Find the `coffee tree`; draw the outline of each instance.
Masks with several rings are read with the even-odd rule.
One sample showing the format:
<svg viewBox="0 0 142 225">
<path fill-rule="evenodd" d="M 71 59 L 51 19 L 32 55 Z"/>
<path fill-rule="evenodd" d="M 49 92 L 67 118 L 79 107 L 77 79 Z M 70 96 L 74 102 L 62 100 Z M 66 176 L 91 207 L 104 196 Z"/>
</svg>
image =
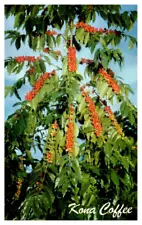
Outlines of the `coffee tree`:
<svg viewBox="0 0 142 225">
<path fill-rule="evenodd" d="M 9 74 L 18 74 L 22 71 L 23 75 L 14 85 L 5 87 L 5 95 L 16 96 L 18 101 L 15 105 L 21 107 L 5 120 L 5 219 L 10 220 L 28 220 L 77 219 L 89 220 L 122 219 L 136 219 L 137 209 L 137 160 L 136 156 L 137 140 L 137 108 L 130 102 L 129 93 L 133 92 L 129 85 L 122 82 L 121 78 L 113 72 L 109 65 L 112 61 L 122 67 L 124 62 L 123 52 L 118 46 L 124 38 L 130 49 L 137 44 L 136 39 L 128 34 L 137 19 L 136 11 L 122 12 L 120 5 L 67 5 L 5 5 L 5 18 L 14 17 L 14 25 L 13 30 L 5 30 L 5 38 L 10 39 L 12 44 L 18 49 L 25 44 L 31 49 L 31 56 L 8 57 L 5 61 L 5 66 Z M 133 208 L 132 214 L 123 214 L 119 217 L 113 217 L 111 213 L 100 215 L 99 210 L 108 201 L 114 209 L 118 204 Z M 107 22 L 108 28 L 99 28 L 89 25 L 95 23 L 96 15 Z M 29 84 L 29 91 L 22 101 L 18 91 L 24 84 Z M 33 149 L 40 150 L 43 155 L 42 159 L 35 159 L 32 153 Z M 96 208 L 96 213 L 86 213 L 81 209 Z M 72 212 L 69 205 L 74 203 L 78 205 L 75 209 L 78 213 Z M 91 52 L 92 58 L 88 59 L 84 55 L 85 49 Z M 115 113 L 113 106 L 119 102 L 119 110 Z M 29 166 L 33 169 L 30 173 L 26 171 Z M 35 56 L 35 52 L 40 55 Z"/>
</svg>

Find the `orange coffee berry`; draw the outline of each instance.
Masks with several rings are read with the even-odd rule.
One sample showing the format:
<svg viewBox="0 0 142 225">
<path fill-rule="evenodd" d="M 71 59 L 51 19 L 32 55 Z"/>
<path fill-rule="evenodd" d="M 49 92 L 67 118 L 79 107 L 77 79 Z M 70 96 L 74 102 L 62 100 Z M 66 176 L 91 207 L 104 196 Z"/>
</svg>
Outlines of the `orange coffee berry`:
<svg viewBox="0 0 142 225">
<path fill-rule="evenodd" d="M 111 110 L 110 106 L 106 106 L 104 109 L 108 114 L 109 118 L 111 119 L 112 123 L 116 128 L 118 133 L 120 134 L 124 133 L 122 131 L 122 127 L 121 129 L 120 124 L 118 124 L 116 119 L 112 111 Z"/>
<path fill-rule="evenodd" d="M 75 72 L 76 70 L 76 48 L 71 46 L 68 48 L 68 70 L 71 72 Z"/>
<path fill-rule="evenodd" d="M 111 87 L 113 91 L 117 94 L 120 92 L 120 88 L 118 84 L 116 82 L 112 77 L 111 75 L 106 72 L 103 68 L 99 69 L 99 72 L 98 70 L 99 74 L 101 74 Z"/>
<path fill-rule="evenodd" d="M 93 101 L 90 96 L 89 96 L 87 92 L 83 91 L 82 92 L 82 96 L 85 97 L 85 100 L 88 105 L 88 107 L 90 114 L 90 119 L 92 124 L 95 129 L 95 133 L 98 138 L 101 134 L 102 132 L 102 127 L 98 114 L 97 114 L 95 105 Z"/>
<path fill-rule="evenodd" d="M 50 73 L 47 72 L 43 74 L 39 80 L 37 80 L 33 87 L 32 91 L 28 92 L 25 97 L 25 100 L 29 101 L 33 101 L 32 100 L 43 86 L 45 81 L 49 78 L 52 76 L 50 75 L 55 75 L 56 71 L 55 70 Z"/>
</svg>

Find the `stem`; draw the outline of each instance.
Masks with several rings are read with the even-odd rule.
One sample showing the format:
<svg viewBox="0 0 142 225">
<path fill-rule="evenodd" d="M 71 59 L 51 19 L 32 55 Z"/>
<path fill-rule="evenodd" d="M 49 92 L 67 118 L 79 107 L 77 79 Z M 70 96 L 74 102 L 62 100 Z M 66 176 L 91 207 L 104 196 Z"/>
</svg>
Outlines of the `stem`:
<svg viewBox="0 0 142 225">
<path fill-rule="evenodd" d="M 45 168 L 45 170 L 43 178 L 43 181 L 42 184 L 45 180 L 45 176 L 47 172 L 48 164 L 47 164 Z"/>
<path fill-rule="evenodd" d="M 38 142 L 35 142 L 38 144 L 43 146 L 45 145 Z M 39 146 L 35 144 L 36 145 L 31 145 L 34 146 Z"/>
<path fill-rule="evenodd" d="M 73 37 L 72 26 L 73 25 L 72 20 L 70 24 L 71 30 L 71 40 L 70 45 L 71 47 L 73 43 L 72 38 Z"/>
<path fill-rule="evenodd" d="M 51 65 L 55 67 L 59 70 L 61 70 L 63 69 L 58 66 L 51 63 Z"/>
<path fill-rule="evenodd" d="M 104 102 L 102 101 L 100 97 L 94 89 L 95 94 L 99 97 L 100 102 L 105 106 Z"/>
</svg>

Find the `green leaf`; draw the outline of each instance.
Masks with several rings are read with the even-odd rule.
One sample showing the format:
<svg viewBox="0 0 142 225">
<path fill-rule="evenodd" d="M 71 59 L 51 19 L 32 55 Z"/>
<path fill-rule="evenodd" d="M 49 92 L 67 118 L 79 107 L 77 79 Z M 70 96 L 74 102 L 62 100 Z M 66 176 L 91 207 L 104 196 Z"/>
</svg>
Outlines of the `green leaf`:
<svg viewBox="0 0 142 225">
<path fill-rule="evenodd" d="M 62 130 L 58 130 L 56 137 L 56 143 L 58 146 L 58 143 L 61 147 L 60 143 L 63 137 L 63 131 Z"/>
<path fill-rule="evenodd" d="M 88 179 L 87 179 L 83 177 L 82 184 L 81 185 L 81 189 L 80 194 L 82 197 L 87 190 L 89 186 Z"/>
<path fill-rule="evenodd" d="M 67 64 L 68 60 L 67 62 L 67 57 L 64 57 L 62 65 L 62 74 L 65 75 L 67 74 Z"/>
<path fill-rule="evenodd" d="M 70 180 L 66 179 L 63 184 L 62 188 L 62 192 L 63 196 L 64 197 L 68 189 L 69 185 L 69 181 Z"/>
<path fill-rule="evenodd" d="M 80 28 L 76 30 L 76 38 L 79 42 L 81 39 L 83 35 L 84 37 L 84 29 L 82 28 Z"/>
<path fill-rule="evenodd" d="M 91 126 L 88 127 L 83 129 L 82 132 L 86 134 L 87 133 L 94 132 L 94 128 Z"/>
<path fill-rule="evenodd" d="M 115 170 L 112 170 L 111 175 L 111 179 L 113 183 L 114 183 L 117 188 L 118 188 L 119 184 L 119 179 L 118 175 Z"/>
<path fill-rule="evenodd" d="M 20 36 L 23 43 L 25 44 L 26 38 L 26 34 L 25 36 L 24 34 Z"/>
<path fill-rule="evenodd" d="M 135 118 L 133 114 L 133 111 L 129 111 L 128 117 L 131 124 L 134 124 L 135 122 Z"/>
<path fill-rule="evenodd" d="M 93 43 L 91 45 L 91 53 L 93 53 L 95 49 L 97 44 L 98 44 L 98 41 L 93 41 Z"/>
<path fill-rule="evenodd" d="M 31 12 L 32 16 L 36 16 L 39 10 L 39 6 L 38 5 L 34 5 L 36 6 L 33 6 Z"/>
<path fill-rule="evenodd" d="M 134 94 L 134 92 L 132 88 L 128 85 L 127 84 L 127 88 L 129 91 L 130 92 L 133 94 Z"/>
<path fill-rule="evenodd" d="M 24 20 L 25 16 L 24 18 L 24 13 L 22 12 L 18 12 L 20 13 L 17 13 L 15 17 L 14 28 L 17 28 L 15 27 L 19 28 L 21 24 Z"/>
<path fill-rule="evenodd" d="M 78 110 L 80 114 L 84 109 L 86 106 L 85 100 L 83 98 L 80 104 L 79 103 Z"/>
<path fill-rule="evenodd" d="M 104 147 L 104 151 L 107 157 L 110 157 L 112 154 L 112 148 L 111 143 L 107 142 Z"/>
<path fill-rule="evenodd" d="M 32 44 L 32 48 L 35 52 L 37 50 L 38 38 L 36 37 L 32 37 L 31 40 Z"/>
<path fill-rule="evenodd" d="M 93 202 L 94 204 L 96 200 L 96 196 L 95 195 L 91 195 L 91 196 L 87 205 L 88 208 Z"/>
<path fill-rule="evenodd" d="M 44 56 L 45 59 L 48 64 L 51 65 L 51 62 L 49 57 L 48 56 Z"/>
<path fill-rule="evenodd" d="M 101 136 L 97 138 L 97 141 L 98 147 L 102 147 L 104 143 L 103 138 Z"/>
<path fill-rule="evenodd" d="M 137 11 L 131 11 L 131 13 L 134 23 L 137 19 Z"/>
<path fill-rule="evenodd" d="M 113 156 L 111 156 L 110 159 L 111 163 L 115 166 L 117 163 L 117 159 Z"/>
<path fill-rule="evenodd" d="M 128 48 L 131 49 L 134 47 L 134 44 L 132 40 L 130 39 L 129 41 Z"/>
<path fill-rule="evenodd" d="M 108 69 L 108 64 L 109 62 L 107 56 L 106 56 L 102 58 L 102 65 L 106 71 L 107 67 Z"/>
<path fill-rule="evenodd" d="M 33 17 L 30 15 L 29 14 L 26 18 L 25 23 L 25 29 L 27 34 L 31 34 L 31 32 L 33 29 Z"/>
<path fill-rule="evenodd" d="M 100 156 L 100 151 L 95 151 L 94 157 L 95 161 L 95 165 L 97 166 L 99 162 Z"/>
<path fill-rule="evenodd" d="M 69 26 L 67 24 L 66 27 L 64 34 L 65 38 L 69 37 L 68 36 L 69 30 Z"/>
<path fill-rule="evenodd" d="M 122 157 L 121 158 L 121 162 L 123 166 L 126 170 L 127 172 L 129 168 L 129 158 L 124 156 Z"/>
<path fill-rule="evenodd" d="M 128 12 L 126 11 L 122 13 L 122 18 L 125 23 L 129 20 L 128 17 Z"/>
<path fill-rule="evenodd" d="M 21 37 L 18 37 L 15 42 L 16 49 L 18 50 L 20 48 L 21 44 Z"/>
<path fill-rule="evenodd" d="M 51 37 L 47 35 L 47 42 L 49 47 L 52 48 L 53 46 L 52 38 Z"/>
<path fill-rule="evenodd" d="M 129 114 L 129 105 L 128 107 L 127 103 L 125 103 L 124 111 L 123 112 L 123 116 L 126 116 L 126 118 Z"/>
<path fill-rule="evenodd" d="M 85 33 L 84 42 L 85 46 L 89 40 L 89 32 L 87 32 L 88 33 Z"/>
<path fill-rule="evenodd" d="M 125 108 L 126 103 L 124 102 L 122 102 L 120 108 L 122 115 L 123 116 Z"/>
<path fill-rule="evenodd" d="M 46 190 L 45 195 L 46 195 L 48 200 L 49 200 L 50 205 L 52 205 L 52 204 L 54 201 L 55 197 L 53 191 L 49 185 L 48 182 L 45 187 L 44 185 L 45 192 Z"/>
<path fill-rule="evenodd" d="M 59 178 L 58 176 L 55 182 L 55 188 L 58 187 L 62 186 L 64 183 L 64 182 L 67 178 L 67 176 L 63 174 L 62 175 L 61 174 Z"/>
<path fill-rule="evenodd" d="M 81 168 L 80 167 L 79 162 L 77 158 L 74 158 L 72 161 L 72 168 L 75 172 L 75 173 L 80 181 L 81 177 L 82 178 Z"/>
<path fill-rule="evenodd" d="M 59 34 L 56 39 L 56 42 L 59 47 L 61 40 L 61 36 Z"/>
<path fill-rule="evenodd" d="M 13 95 L 15 90 L 14 86 L 12 86 L 10 92 L 10 96 L 12 96 Z"/>
<path fill-rule="evenodd" d="M 113 92 L 111 87 L 108 87 L 107 91 L 106 95 L 107 93 L 107 99 L 110 99 L 112 96 Z"/>
<path fill-rule="evenodd" d="M 53 59 L 58 60 L 57 54 L 54 52 L 50 52 L 50 55 Z"/>
<path fill-rule="evenodd" d="M 88 75 L 88 67 L 87 65 L 84 71 L 84 76 L 86 79 L 86 75 Z"/>
<path fill-rule="evenodd" d="M 92 17 L 92 21 L 95 22 L 96 20 L 96 12 L 94 10 Z"/>
<path fill-rule="evenodd" d="M 106 47 L 106 43 L 104 39 L 102 38 L 100 38 L 100 42 L 102 46 L 102 47 Z"/>
<path fill-rule="evenodd" d="M 88 13 L 87 20 L 86 18 L 86 23 L 89 23 L 91 19 L 91 13 Z"/>
<path fill-rule="evenodd" d="M 5 86 L 5 97 L 7 97 L 7 96 L 11 90 L 12 86 Z"/>
<path fill-rule="evenodd" d="M 12 73 L 14 68 L 15 68 L 16 64 L 17 63 L 13 60 L 14 61 L 9 61 L 7 66 L 7 70 L 10 75 Z"/>
<path fill-rule="evenodd" d="M 40 37 L 39 41 L 40 40 L 39 46 L 41 47 L 39 48 L 41 52 L 42 51 L 44 50 L 45 40 L 44 36 Z"/>
<path fill-rule="evenodd" d="M 73 150 L 73 154 L 75 158 L 79 153 L 79 147 L 76 145 L 75 145 Z"/>
<path fill-rule="evenodd" d="M 17 98 L 21 101 L 21 99 L 18 92 L 16 88 L 15 87 L 14 93 Z"/>
<path fill-rule="evenodd" d="M 75 75 L 76 77 L 79 81 L 83 80 L 83 78 L 81 74 L 77 74 Z"/>
<path fill-rule="evenodd" d="M 84 35 L 82 35 L 80 41 L 83 45 Z"/>
<path fill-rule="evenodd" d="M 16 103 L 11 107 L 14 107 L 18 105 L 22 105 L 22 102 L 18 102 Z"/>
<path fill-rule="evenodd" d="M 131 187 L 132 183 L 131 185 L 131 180 L 129 174 L 127 173 L 125 173 L 124 181 L 125 182 L 123 183 L 129 187 Z"/>
<path fill-rule="evenodd" d="M 55 181 L 55 188 L 58 187 L 59 181 L 60 181 L 60 177 L 57 177 Z"/>
<path fill-rule="evenodd" d="M 107 82 L 103 82 L 99 91 L 100 91 L 100 96 L 102 99 L 107 92 L 108 88 L 108 83 Z"/>
<path fill-rule="evenodd" d="M 20 89 L 23 83 L 23 78 L 20 79 L 16 82 L 14 86 L 17 88 L 15 89 Z"/>
<path fill-rule="evenodd" d="M 53 118 L 52 114 L 48 114 L 46 117 L 46 123 L 49 124 L 52 122 Z"/>
<path fill-rule="evenodd" d="M 74 136 L 77 137 L 79 133 L 79 129 L 76 123 L 74 123 Z"/>
<path fill-rule="evenodd" d="M 17 74 L 19 74 L 23 68 L 24 64 L 24 62 L 21 63 L 17 65 L 17 67 L 12 71 L 15 72 Z"/>
<path fill-rule="evenodd" d="M 42 72 L 45 73 L 46 72 L 46 68 L 45 64 L 43 60 L 39 60 L 39 65 Z"/>
<path fill-rule="evenodd" d="M 54 46 L 52 47 L 56 46 L 56 40 L 54 36 L 51 36 L 52 40 Z"/>
</svg>

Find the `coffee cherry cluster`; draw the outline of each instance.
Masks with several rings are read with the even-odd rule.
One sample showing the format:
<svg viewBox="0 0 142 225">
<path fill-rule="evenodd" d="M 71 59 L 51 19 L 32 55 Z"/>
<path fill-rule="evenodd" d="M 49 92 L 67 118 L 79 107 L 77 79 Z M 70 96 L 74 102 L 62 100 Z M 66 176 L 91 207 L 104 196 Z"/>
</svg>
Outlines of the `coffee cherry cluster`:
<svg viewBox="0 0 142 225">
<path fill-rule="evenodd" d="M 15 195 L 18 199 L 21 193 L 21 189 L 23 180 L 20 178 L 18 178 L 17 185 L 17 190 L 15 194 Z"/>
<path fill-rule="evenodd" d="M 52 124 L 52 127 L 51 136 L 55 136 L 54 137 L 56 136 L 58 127 L 59 127 L 56 121 Z"/>
<path fill-rule="evenodd" d="M 50 49 L 48 48 L 44 48 L 43 52 L 48 53 L 50 53 Z"/>
<path fill-rule="evenodd" d="M 42 172 L 41 173 L 37 182 L 36 183 L 37 191 L 41 192 L 41 191 L 43 188 L 43 184 L 45 177 L 44 178 L 45 174 L 46 173 Z"/>
<path fill-rule="evenodd" d="M 83 91 L 85 91 L 83 90 L 87 87 L 90 87 L 90 85 L 86 83 L 84 86 L 80 87 L 80 90 Z"/>
<path fill-rule="evenodd" d="M 110 74 L 109 74 L 102 68 L 100 68 L 98 72 L 99 72 L 99 75 L 100 73 L 109 84 L 112 88 L 112 89 L 117 95 L 120 91 L 120 88 L 113 78 L 112 78 Z"/>
<path fill-rule="evenodd" d="M 41 57 L 37 57 L 37 58 L 33 56 L 17 56 L 19 57 L 15 57 L 15 60 L 19 63 L 27 61 L 30 62 L 34 62 L 41 59 Z"/>
<path fill-rule="evenodd" d="M 61 51 L 57 50 L 57 51 L 54 52 L 59 56 L 61 55 Z"/>
<path fill-rule="evenodd" d="M 55 139 L 54 138 L 57 134 L 57 130 L 59 126 L 57 122 L 56 121 L 51 125 L 52 131 L 51 129 L 50 137 L 47 141 L 47 148 L 45 148 L 49 150 L 45 153 L 45 159 L 48 163 L 52 163 L 53 161 L 53 157 L 54 143 Z M 49 149 L 51 149 L 50 145 L 51 147 L 52 145 L 52 151 Z"/>
<path fill-rule="evenodd" d="M 80 64 L 90 64 L 94 62 L 94 60 L 87 59 L 83 58 L 81 58 Z"/>
<path fill-rule="evenodd" d="M 68 70 L 71 72 L 75 72 L 76 70 L 76 48 L 71 46 L 68 48 Z"/>
<path fill-rule="evenodd" d="M 57 122 L 55 121 L 52 125 L 53 130 L 54 129 L 57 129 L 59 127 Z"/>
<path fill-rule="evenodd" d="M 52 163 L 53 159 L 53 155 L 52 152 L 47 152 L 46 155 L 46 159 L 48 163 Z"/>
<path fill-rule="evenodd" d="M 31 74 L 35 72 L 34 68 L 32 66 L 30 69 L 26 71 L 27 74 Z"/>
<path fill-rule="evenodd" d="M 104 109 L 108 114 L 108 115 L 111 120 L 113 124 L 116 128 L 118 133 L 121 134 L 122 134 L 122 127 L 121 129 L 120 124 L 117 123 L 117 120 L 116 120 L 114 115 L 110 108 L 110 106 L 106 106 Z"/>
<path fill-rule="evenodd" d="M 73 151 L 74 143 L 74 128 L 72 120 L 73 112 L 74 114 L 74 109 L 73 105 L 70 105 L 70 106 L 69 121 L 67 125 L 67 129 L 66 140 L 66 144 L 65 148 L 66 146 L 66 151 L 70 153 L 74 152 Z"/>
<path fill-rule="evenodd" d="M 47 30 L 46 33 L 47 35 L 52 36 L 57 34 L 56 31 L 52 30 L 53 31 Z"/>
<path fill-rule="evenodd" d="M 102 34 L 105 33 L 105 34 L 109 34 L 114 33 L 112 34 L 117 35 L 121 32 L 114 30 L 110 30 L 106 29 L 98 28 L 93 27 L 83 22 L 79 22 L 75 25 L 77 29 L 78 28 L 84 28 L 85 31 L 91 33 L 97 33 L 98 32 Z"/>
<path fill-rule="evenodd" d="M 114 76 L 114 72 L 109 68 L 107 68 L 107 74 L 108 72 L 110 76 L 111 75 L 113 78 Z"/>
<path fill-rule="evenodd" d="M 85 97 L 85 100 L 88 105 L 88 107 L 90 114 L 90 119 L 92 124 L 95 129 L 95 133 L 98 138 L 101 134 L 102 132 L 102 127 L 98 114 L 97 114 L 95 105 L 93 101 L 90 96 L 89 96 L 87 92 L 84 91 L 84 87 L 81 87 L 80 89 L 82 92 L 82 96 Z"/>
<path fill-rule="evenodd" d="M 32 91 L 28 92 L 25 97 L 25 100 L 29 101 L 33 101 L 32 100 L 43 86 L 45 81 L 49 78 L 52 76 L 50 75 L 55 75 L 55 71 L 54 69 L 51 73 L 45 72 L 47 73 L 44 73 L 42 77 L 37 81 L 33 87 Z"/>
<path fill-rule="evenodd" d="M 44 48 L 43 52 L 48 53 L 50 53 L 52 51 L 48 48 Z M 61 51 L 57 50 L 56 52 L 55 50 L 55 54 L 58 56 L 62 55 L 61 54 Z"/>
</svg>

